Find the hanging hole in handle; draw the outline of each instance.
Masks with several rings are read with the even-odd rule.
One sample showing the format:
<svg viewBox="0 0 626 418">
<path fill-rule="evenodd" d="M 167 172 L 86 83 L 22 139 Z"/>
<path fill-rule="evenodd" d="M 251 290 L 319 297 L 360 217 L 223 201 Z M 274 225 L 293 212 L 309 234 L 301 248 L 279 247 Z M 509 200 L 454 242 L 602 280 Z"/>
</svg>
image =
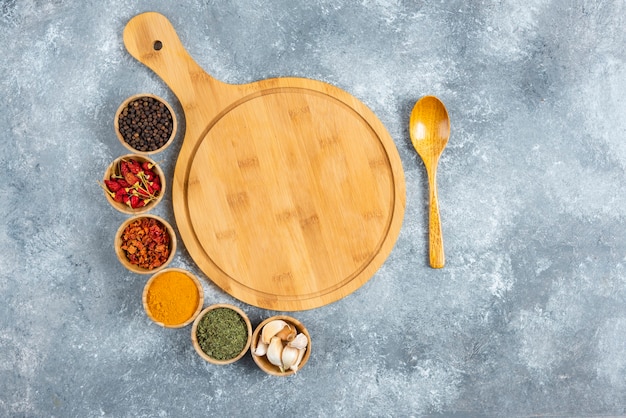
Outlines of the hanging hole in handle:
<svg viewBox="0 0 626 418">
<path fill-rule="evenodd" d="M 154 50 L 158 51 L 162 49 L 163 45 L 161 41 L 157 40 L 156 40 L 153 45 Z"/>
</svg>

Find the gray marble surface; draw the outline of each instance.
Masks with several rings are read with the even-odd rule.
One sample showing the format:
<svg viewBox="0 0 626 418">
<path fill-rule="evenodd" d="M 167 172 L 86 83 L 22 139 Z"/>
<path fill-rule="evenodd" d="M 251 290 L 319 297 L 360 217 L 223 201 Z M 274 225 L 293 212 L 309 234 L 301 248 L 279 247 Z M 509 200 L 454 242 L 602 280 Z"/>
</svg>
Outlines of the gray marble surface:
<svg viewBox="0 0 626 418">
<path fill-rule="evenodd" d="M 134 1 L 4 0 L 0 1 L 0 218 L 0 416 L 116 417 L 255 416 L 601 416 L 626 414 L 626 4 L 622 1 L 559 1 L 537 0 L 491 2 L 371 0 L 192 1 L 166 2 Z M 308 326 L 315 347 L 308 365 L 294 377 L 282 379 L 264 375 L 248 356 L 232 366 L 219 367 L 203 362 L 190 345 L 189 328 L 167 331 L 151 323 L 141 307 L 141 292 L 147 278 L 127 271 L 117 262 L 112 245 L 114 232 L 126 216 L 109 207 L 97 183 L 110 161 L 126 152 L 114 135 L 112 118 L 119 104 L 131 94 L 148 92 L 168 98 L 182 120 L 181 104 L 156 75 L 132 58 L 122 46 L 122 29 L 133 15 L 153 9 L 170 18 L 187 50 L 210 75 L 230 83 L 243 83 L 281 75 L 320 79 L 346 90 L 367 104 L 387 127 L 399 150 L 406 176 L 407 202 L 403 226 L 394 250 L 382 268 L 359 291 L 329 306 L 292 314 Z M 429 269 L 427 261 L 427 196 L 425 168 L 410 145 L 407 122 L 414 102 L 425 94 L 438 95 L 448 107 L 453 133 L 439 167 L 439 193 L 447 259 L 444 270 Z M 275 312 L 251 307 L 234 299 L 205 279 L 206 303 L 227 302 L 243 307 L 255 325 Z M 157 156 L 171 177 L 182 137 Z M 172 265 L 200 273 L 182 244 Z M 170 193 L 153 213 L 174 221 Z"/>
</svg>

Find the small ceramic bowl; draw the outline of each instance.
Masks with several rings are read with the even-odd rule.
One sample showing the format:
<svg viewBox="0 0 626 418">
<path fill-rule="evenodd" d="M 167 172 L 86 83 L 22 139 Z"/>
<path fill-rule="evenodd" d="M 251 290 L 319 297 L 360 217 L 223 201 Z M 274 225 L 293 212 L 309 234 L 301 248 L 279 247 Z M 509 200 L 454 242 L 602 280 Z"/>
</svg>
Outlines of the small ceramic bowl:
<svg viewBox="0 0 626 418">
<path fill-rule="evenodd" d="M 271 363 L 270 362 L 265 355 L 260 356 L 255 354 L 261 335 L 262 330 L 265 325 L 274 320 L 282 320 L 290 324 L 296 328 L 296 332 L 304 334 L 308 340 L 304 355 L 298 366 L 298 370 L 301 370 L 307 362 L 310 356 L 311 350 L 311 339 L 308 331 L 304 325 L 299 321 L 289 316 L 281 315 L 277 315 L 266 319 L 257 326 L 252 336 L 250 351 L 254 361 L 261 370 L 271 375 L 278 376 L 289 376 L 295 374 L 296 371 L 289 369 L 281 371 L 279 367 Z"/>
<path fill-rule="evenodd" d="M 204 309 L 195 319 L 191 331 L 191 338 L 193 346 L 196 351 L 201 358 L 210 363 L 218 365 L 224 365 L 233 363 L 243 357 L 250 347 L 252 335 L 252 329 L 250 320 L 242 310 L 235 306 L 228 304 L 215 304 Z M 221 309 L 223 308 L 228 309 L 239 315 L 244 322 L 247 333 L 247 339 L 240 352 L 232 357 L 225 359 L 217 359 L 207 354 L 200 345 L 198 334 L 198 327 L 201 326 L 201 322 L 206 315 L 217 309 Z M 214 331 L 219 333 L 219 329 Z M 221 321 L 222 325 L 225 321 Z"/>
<path fill-rule="evenodd" d="M 143 274 L 153 274 L 163 269 L 173 260 L 176 250 L 177 242 L 175 233 L 171 225 L 161 217 L 149 214 L 143 214 L 134 216 L 126 220 L 118 229 L 115 236 L 114 245 L 116 254 L 121 264 L 134 273 Z M 169 240 L 167 255 L 162 253 L 164 259 L 160 260 L 160 264 L 152 263 L 153 266 L 148 265 L 144 266 L 140 264 L 132 263 L 131 258 L 136 257 L 141 253 L 141 249 L 137 246 L 132 246 L 127 250 L 121 247 L 132 238 L 132 234 L 125 234 L 126 228 L 138 227 L 138 232 L 146 232 L 144 228 L 154 222 L 161 225 Z M 148 256 L 152 258 L 157 255 L 149 251 Z M 155 239 L 159 239 L 159 235 L 155 235 Z"/>
<path fill-rule="evenodd" d="M 177 121 L 175 113 L 173 109 L 169 103 L 161 97 L 147 93 L 141 93 L 127 98 L 119 107 L 115 114 L 114 121 L 115 133 L 121 144 L 131 152 L 144 155 L 149 155 L 163 151 L 172 143 L 177 131 Z M 151 141 L 157 135 L 148 135 L 149 141 L 142 146 L 135 147 L 126 141 L 120 129 L 120 117 L 124 111 L 128 108 L 130 103 L 143 97 L 147 98 L 151 98 L 163 104 L 171 115 L 172 130 L 170 136 L 159 146 Z M 155 125 L 150 127 L 157 130 L 161 129 Z M 155 148 L 152 147 L 153 144 L 158 146 Z M 137 133 L 137 128 L 132 131 Z"/>
<path fill-rule="evenodd" d="M 109 165 L 104 174 L 102 183 L 103 191 L 108 202 L 117 210 L 123 213 L 130 214 L 140 214 L 149 211 L 158 205 L 165 194 L 166 186 L 166 181 L 164 173 L 160 167 L 149 157 L 138 154 L 127 154 L 116 159 Z M 144 201 L 149 201 L 142 206 L 134 208 L 128 203 L 116 201 L 114 195 L 115 191 L 110 190 L 105 181 L 109 181 L 117 177 L 121 176 L 121 162 L 135 161 L 140 164 L 147 162 L 152 165 L 151 171 L 158 176 L 160 185 L 160 191 L 151 193 L 156 197 L 152 198 L 144 197 L 136 191 L 138 198 Z M 142 184 L 142 193 L 145 188 Z"/>
<path fill-rule="evenodd" d="M 144 288 L 142 299 L 144 309 L 149 318 L 159 325 L 168 328 L 182 328 L 191 323 L 201 311 L 204 300 L 204 292 L 201 284 L 197 277 L 187 270 L 176 268 L 167 268 L 156 273 L 148 280 Z M 165 308 L 170 313 L 164 313 Z"/>
</svg>

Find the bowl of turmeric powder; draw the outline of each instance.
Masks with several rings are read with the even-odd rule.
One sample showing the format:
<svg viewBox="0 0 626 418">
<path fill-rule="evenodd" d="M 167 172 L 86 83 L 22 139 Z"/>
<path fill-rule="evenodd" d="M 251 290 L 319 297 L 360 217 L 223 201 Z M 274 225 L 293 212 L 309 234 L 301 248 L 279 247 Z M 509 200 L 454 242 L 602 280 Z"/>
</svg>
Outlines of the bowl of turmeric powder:
<svg viewBox="0 0 626 418">
<path fill-rule="evenodd" d="M 204 298 L 203 288 L 197 277 L 187 270 L 176 268 L 167 268 L 153 275 L 146 283 L 142 296 L 143 306 L 146 313 L 155 323 L 166 328 L 181 328 L 187 326 L 195 319 L 202 309 Z"/>
</svg>

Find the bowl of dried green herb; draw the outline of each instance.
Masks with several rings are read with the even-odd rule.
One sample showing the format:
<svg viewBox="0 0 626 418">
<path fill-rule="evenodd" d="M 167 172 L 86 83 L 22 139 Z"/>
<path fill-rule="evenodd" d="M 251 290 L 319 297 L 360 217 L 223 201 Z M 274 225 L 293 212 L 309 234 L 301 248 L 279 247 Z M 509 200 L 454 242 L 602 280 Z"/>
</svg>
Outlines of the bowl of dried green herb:
<svg viewBox="0 0 626 418">
<path fill-rule="evenodd" d="M 245 313 L 238 307 L 228 304 L 215 304 L 204 309 L 195 319 L 191 331 L 191 336 L 193 347 L 201 358 L 213 364 L 222 365 L 233 363 L 243 357 L 250 347 L 252 332 L 251 322 Z"/>
<path fill-rule="evenodd" d="M 173 109 L 168 102 L 158 96 L 146 93 L 142 93 L 127 98 L 120 106 L 115 114 L 114 123 L 116 134 L 122 145 L 132 152 L 147 155 L 165 150 L 171 143 L 176 135 L 177 127 L 177 120 Z"/>
</svg>

